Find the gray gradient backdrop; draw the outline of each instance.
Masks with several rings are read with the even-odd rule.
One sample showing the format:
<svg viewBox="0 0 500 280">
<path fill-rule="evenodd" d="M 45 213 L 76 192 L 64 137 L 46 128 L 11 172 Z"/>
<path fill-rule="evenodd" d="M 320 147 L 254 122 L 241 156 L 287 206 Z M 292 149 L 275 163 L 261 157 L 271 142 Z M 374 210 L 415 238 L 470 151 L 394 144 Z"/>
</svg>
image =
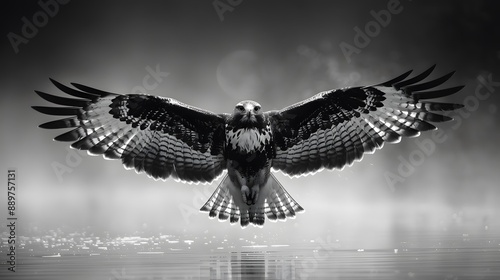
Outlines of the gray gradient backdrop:
<svg viewBox="0 0 500 280">
<path fill-rule="evenodd" d="M 172 233 L 201 236 L 226 234 L 231 239 L 260 237 L 275 242 L 297 242 L 329 236 L 341 240 L 346 247 L 388 247 L 404 239 L 407 234 L 422 231 L 448 233 L 499 231 L 500 220 L 499 124 L 500 86 L 480 90 L 482 94 L 492 93 L 483 100 L 474 97 L 481 77 L 500 81 L 500 33 L 496 18 L 500 11 L 498 1 L 400 1 L 401 12 L 392 16 L 387 26 L 381 28 L 349 63 L 339 47 L 342 42 L 354 45 L 355 27 L 363 29 L 375 19 L 370 11 L 386 10 L 389 1 L 242 1 L 220 16 L 210 1 L 72 1 L 59 7 L 57 13 L 44 22 L 41 6 L 35 1 L 3 1 L 2 14 L 0 136 L 1 176 L 6 182 L 6 170 L 12 166 L 19 172 L 18 211 L 21 234 L 34 226 L 50 228 L 68 226 L 118 234 L 131 234 L 137 231 Z M 465 89 L 444 101 L 470 103 L 457 122 L 440 125 L 447 139 L 415 166 L 413 173 L 394 185 L 387 183 L 386 172 L 397 174 L 400 161 L 422 153 L 414 139 L 406 139 L 396 145 L 389 145 L 342 171 L 324 171 L 313 176 L 291 179 L 281 174 L 276 175 L 290 193 L 307 211 L 295 219 L 282 223 L 268 223 L 262 228 L 250 227 L 246 229 L 208 219 L 207 214 L 195 212 L 217 185 L 201 186 L 178 183 L 172 180 L 157 182 L 123 168 L 119 162 L 89 156 L 73 157 L 65 143 L 52 142 L 52 138 L 63 132 L 38 129 L 38 124 L 54 119 L 31 110 L 31 105 L 48 105 L 33 90 L 59 94 L 48 78 L 53 78 L 63 83 L 76 82 L 113 92 L 128 93 L 141 86 L 150 68 L 170 73 L 146 92 L 151 94 L 172 97 L 186 103 L 216 112 L 230 112 L 237 102 L 244 99 L 253 99 L 261 103 L 264 109 L 278 109 L 299 101 L 323 90 L 352 85 L 366 85 L 381 82 L 410 69 L 421 71 L 436 63 L 438 67 L 433 77 L 454 70 L 458 71 L 446 85 L 466 85 Z M 21 35 L 25 16 L 31 23 L 38 12 L 40 26 L 34 36 L 18 46 L 17 54 L 7 36 L 11 32 Z M 53 166 L 66 166 L 67 172 L 58 177 Z M 424 133 L 418 140 L 432 139 L 432 133 Z M 0 216 L 2 224 L 7 213 L 2 205 Z M 6 192 L 2 187 L 1 198 L 4 206 Z"/>
</svg>

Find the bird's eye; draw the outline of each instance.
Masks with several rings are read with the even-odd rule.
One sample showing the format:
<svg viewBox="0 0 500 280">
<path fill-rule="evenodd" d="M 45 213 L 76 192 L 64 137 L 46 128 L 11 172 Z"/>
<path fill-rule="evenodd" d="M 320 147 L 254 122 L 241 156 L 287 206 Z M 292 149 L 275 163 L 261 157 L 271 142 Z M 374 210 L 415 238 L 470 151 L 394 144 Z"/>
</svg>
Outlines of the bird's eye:
<svg viewBox="0 0 500 280">
<path fill-rule="evenodd" d="M 236 108 L 237 109 L 241 111 L 244 111 L 244 106 L 240 105 L 237 105 Z"/>
<path fill-rule="evenodd" d="M 262 108 L 259 106 L 255 106 L 254 109 L 254 111 L 258 111 Z"/>
</svg>

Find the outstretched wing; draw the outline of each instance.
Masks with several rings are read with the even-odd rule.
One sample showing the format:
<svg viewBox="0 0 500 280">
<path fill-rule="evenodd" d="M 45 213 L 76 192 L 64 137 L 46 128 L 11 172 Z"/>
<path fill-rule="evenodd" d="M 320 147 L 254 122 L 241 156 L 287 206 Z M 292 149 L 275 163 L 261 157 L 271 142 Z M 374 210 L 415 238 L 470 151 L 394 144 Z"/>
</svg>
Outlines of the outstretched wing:
<svg viewBox="0 0 500 280">
<path fill-rule="evenodd" d="M 463 105 L 423 101 L 422 100 L 448 96 L 458 91 L 464 86 L 460 86 L 444 89 L 426 91 L 442 84 L 452 76 L 453 72 L 440 78 L 427 82 L 420 83 L 433 71 L 434 67 L 410 79 L 406 79 L 411 71 L 387 82 L 372 86 L 346 88 L 322 92 L 308 99 L 276 112 L 268 112 L 271 122 L 276 151 L 276 156 L 272 163 L 273 168 L 291 176 L 298 176 L 326 168 L 329 169 L 340 168 L 361 159 L 364 153 L 371 153 L 383 147 L 384 142 L 394 143 L 399 142 L 402 136 L 410 137 L 419 135 L 420 131 L 431 130 L 437 128 L 429 122 L 443 122 L 453 119 L 431 111 L 448 111 L 463 107 Z"/>
<path fill-rule="evenodd" d="M 51 107 L 33 106 L 35 110 L 48 115 L 65 115 L 71 117 L 45 123 L 39 126 L 46 129 L 72 128 L 72 130 L 56 137 L 55 140 L 72 142 L 71 147 L 82 150 L 87 150 L 91 154 L 102 155 L 109 159 L 121 159 L 127 169 L 134 169 L 139 173 L 143 172 L 156 179 L 165 179 L 171 176 L 187 182 L 210 182 L 223 172 L 225 165 L 223 150 L 225 138 L 224 133 L 225 117 L 187 105 L 173 99 L 140 94 L 131 94 L 123 95 L 103 91 L 78 84 L 71 84 L 76 88 L 71 88 L 51 80 L 55 86 L 64 92 L 77 98 L 60 97 L 36 91 L 42 98 L 53 103 L 71 107 Z"/>
</svg>

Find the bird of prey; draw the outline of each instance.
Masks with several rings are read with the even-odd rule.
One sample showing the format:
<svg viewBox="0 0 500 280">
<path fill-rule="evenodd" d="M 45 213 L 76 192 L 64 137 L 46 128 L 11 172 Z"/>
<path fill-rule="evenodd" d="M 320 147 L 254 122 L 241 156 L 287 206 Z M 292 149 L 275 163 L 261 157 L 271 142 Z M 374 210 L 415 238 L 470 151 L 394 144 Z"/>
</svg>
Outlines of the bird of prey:
<svg viewBox="0 0 500 280">
<path fill-rule="evenodd" d="M 51 79 L 56 88 L 76 98 L 60 97 L 37 91 L 38 95 L 47 101 L 67 107 L 32 106 L 43 114 L 70 117 L 41 124 L 40 127 L 48 129 L 72 128 L 67 132 L 54 138 L 58 141 L 69 141 L 74 149 L 87 150 L 90 155 L 102 155 L 108 159 L 120 159 L 125 167 L 153 178 L 165 180 L 170 177 L 185 182 L 210 182 L 225 174 L 219 185 L 200 211 L 208 211 L 210 217 L 225 220 L 229 219 L 231 224 L 239 222 L 242 227 L 252 224 L 262 226 L 266 218 L 275 221 L 293 217 L 303 209 L 289 194 L 270 171 L 279 171 L 292 177 L 313 173 L 325 169 L 340 169 L 362 159 L 364 153 L 372 153 L 387 143 L 398 143 L 401 138 L 418 136 L 421 131 L 437 129 L 432 123 L 448 121 L 453 118 L 434 112 L 451 111 L 464 106 L 456 104 L 426 101 L 457 93 L 463 86 L 440 89 L 435 88 L 450 78 L 454 72 L 433 80 L 423 82 L 433 72 L 434 66 L 418 75 L 408 79 L 411 70 L 389 81 L 371 86 L 360 86 L 324 91 L 310 98 L 280 110 L 264 111 L 259 103 L 250 100 L 238 102 L 230 114 L 217 114 L 182 103 L 174 99 L 144 94 L 117 94 L 74 83 L 69 87 Z"/>
</svg>

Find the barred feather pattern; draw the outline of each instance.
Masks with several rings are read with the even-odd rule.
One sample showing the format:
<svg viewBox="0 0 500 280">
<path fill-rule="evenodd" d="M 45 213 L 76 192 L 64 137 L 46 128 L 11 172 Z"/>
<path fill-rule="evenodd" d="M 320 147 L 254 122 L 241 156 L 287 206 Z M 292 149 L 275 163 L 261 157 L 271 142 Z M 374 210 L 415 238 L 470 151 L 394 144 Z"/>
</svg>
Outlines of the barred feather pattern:
<svg viewBox="0 0 500 280">
<path fill-rule="evenodd" d="M 174 99 L 137 94 L 123 95 L 102 91 L 74 83 L 76 89 L 51 81 L 60 89 L 67 94 L 79 97 L 78 99 L 55 96 L 36 91 L 40 96 L 50 102 L 71 107 L 51 107 L 33 106 L 36 111 L 51 115 L 68 115 L 72 117 L 43 124 L 39 127 L 51 129 L 62 128 L 73 128 L 69 132 L 56 136 L 55 140 L 73 142 L 70 147 L 87 151 L 93 155 L 102 155 L 108 159 L 121 159 L 126 169 L 134 169 L 139 173 L 145 173 L 152 178 L 165 180 L 170 177 L 187 182 L 209 182 L 221 175 L 226 166 L 223 151 L 225 136 L 224 128 L 225 117 L 184 104 Z"/>
<path fill-rule="evenodd" d="M 241 202 L 241 196 L 238 192 L 239 188 L 234 185 L 226 175 L 210 198 L 199 211 L 208 212 L 210 218 L 217 218 L 221 221 L 229 220 L 231 224 L 240 222 L 241 227 L 245 227 L 251 224 L 258 226 L 263 226 L 266 217 L 271 221 L 286 221 L 287 218 L 295 218 L 296 214 L 305 211 L 290 195 L 279 182 L 272 173 L 268 181 L 261 190 L 257 203 L 249 206 Z"/>
<path fill-rule="evenodd" d="M 293 177 L 310 174 L 323 169 L 340 169 L 362 159 L 364 153 L 371 153 L 383 147 L 384 143 L 397 143 L 404 137 L 416 137 L 423 131 L 437 129 L 431 122 L 442 122 L 451 120 L 451 118 L 434 112 L 454 110 L 464 106 L 456 104 L 422 101 L 454 94 L 464 86 L 441 89 L 433 89 L 450 78 L 453 72 L 434 80 L 423 82 L 433 70 L 434 66 L 409 80 L 410 71 L 390 81 L 372 86 L 346 88 L 322 92 L 308 99 L 278 111 L 268 112 L 272 126 L 272 130 L 276 148 L 276 154 L 271 167 Z"/>
</svg>

